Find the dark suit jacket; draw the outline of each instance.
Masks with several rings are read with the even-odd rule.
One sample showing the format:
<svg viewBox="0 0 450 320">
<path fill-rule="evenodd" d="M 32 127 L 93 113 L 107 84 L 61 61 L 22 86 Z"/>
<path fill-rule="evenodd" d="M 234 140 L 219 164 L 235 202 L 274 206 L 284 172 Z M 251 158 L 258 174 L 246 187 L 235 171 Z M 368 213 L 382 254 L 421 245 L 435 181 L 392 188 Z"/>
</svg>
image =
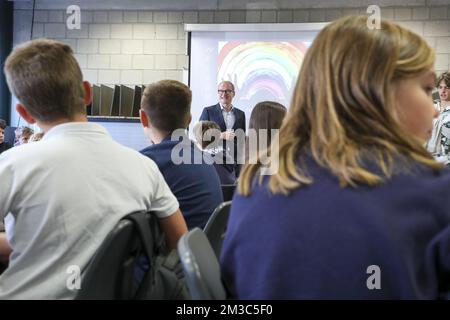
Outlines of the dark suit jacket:
<svg viewBox="0 0 450 320">
<path fill-rule="evenodd" d="M 222 114 L 222 110 L 219 103 L 215 105 L 209 106 L 204 108 L 199 120 L 203 121 L 207 120 L 215 122 L 219 125 L 222 132 L 226 131 L 226 125 Z M 241 129 L 246 131 L 246 126 L 245 113 L 241 110 L 233 107 L 233 111 L 235 116 L 235 122 L 233 128 L 234 130 Z"/>
<path fill-rule="evenodd" d="M 223 116 L 221 107 L 219 103 L 218 104 L 204 108 L 199 120 L 203 121 L 207 120 L 215 122 L 220 126 L 221 132 L 226 131 L 226 125 Z M 235 122 L 232 129 L 234 130 L 241 129 L 246 133 L 246 126 L 245 113 L 241 110 L 233 107 L 233 111 L 235 116 Z M 233 156 L 235 164 L 239 163 L 238 162 L 238 154 L 242 154 L 243 150 L 238 151 L 237 147 L 238 147 L 237 139 L 235 136 L 234 141 L 234 156 Z M 235 170 L 237 176 L 239 175 L 240 169 L 240 165 L 236 165 Z M 224 139 L 223 144 L 224 151 L 226 149 L 226 143 Z"/>
</svg>

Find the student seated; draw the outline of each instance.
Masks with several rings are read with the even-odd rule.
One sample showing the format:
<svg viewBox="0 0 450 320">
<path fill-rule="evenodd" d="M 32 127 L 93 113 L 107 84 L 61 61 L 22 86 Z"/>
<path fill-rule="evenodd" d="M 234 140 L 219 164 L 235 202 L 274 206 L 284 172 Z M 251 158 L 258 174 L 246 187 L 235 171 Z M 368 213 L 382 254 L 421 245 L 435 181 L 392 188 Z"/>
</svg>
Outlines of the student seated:
<svg viewBox="0 0 450 320">
<path fill-rule="evenodd" d="M 431 97 L 435 79 L 434 69 L 435 53 L 423 38 L 394 23 L 383 20 L 379 29 L 368 29 L 366 16 L 351 16 L 336 20 L 321 30 L 306 53 L 288 114 L 280 129 L 279 156 L 269 158 L 279 162 L 279 170 L 272 175 L 261 176 L 261 164 L 248 164 L 243 168 L 231 211 L 221 255 L 222 274 L 234 299 L 435 299 L 448 296 L 450 288 L 450 209 L 447 204 L 450 198 L 450 172 L 434 160 L 424 147 L 424 142 L 430 138 L 433 119 L 437 114 Z"/>
<path fill-rule="evenodd" d="M 236 166 L 232 157 L 226 152 L 220 139 L 221 134 L 219 125 L 215 122 L 211 121 L 200 121 L 194 126 L 193 130 L 197 147 L 210 155 L 222 185 L 234 185 L 236 182 Z"/>
<path fill-rule="evenodd" d="M 164 80 L 146 86 L 141 103 L 140 119 L 147 137 L 153 144 L 140 152 L 155 161 L 173 193 L 179 201 L 181 210 L 187 223 L 189 229 L 196 227 L 203 228 L 214 210 L 223 200 L 219 179 L 213 166 L 202 161 L 203 154 L 188 137 L 185 130 L 191 121 L 191 115 L 190 111 L 192 94 L 189 88 L 180 82 L 173 80 Z M 199 163 L 195 163 L 195 159 L 200 159 Z"/>
<path fill-rule="evenodd" d="M 0 154 L 5 151 L 11 148 L 12 146 L 8 143 L 5 140 L 5 130 L 7 126 L 6 123 L 6 121 L 2 119 L 0 119 Z"/>
<path fill-rule="evenodd" d="M 437 104 L 437 108 L 440 112 L 438 118 L 434 120 L 434 125 L 432 135 L 430 139 L 427 143 L 427 149 L 434 157 L 438 161 L 446 165 L 450 165 L 450 72 L 444 72 L 437 80 L 436 84 L 439 94 L 439 101 Z"/>
<path fill-rule="evenodd" d="M 278 144 L 278 132 L 280 128 L 287 111 L 283 105 L 277 102 L 271 101 L 264 101 L 256 104 L 252 110 L 249 126 L 248 134 L 249 136 L 246 142 L 246 162 L 247 164 L 251 158 L 254 162 L 259 152 L 264 152 L 271 144 L 273 140 L 277 139 Z"/>
<path fill-rule="evenodd" d="M 19 126 L 15 131 L 15 141 L 14 146 L 17 146 L 28 143 L 30 138 L 34 133 L 34 130 L 28 127 L 24 126 Z"/>
<path fill-rule="evenodd" d="M 21 117 L 31 124 L 36 123 L 46 134 L 39 143 L 31 143 L 9 150 L 0 156 L 0 220 L 5 219 L 6 237 L 0 234 L 0 257 L 9 255 L 9 266 L 0 277 L 0 299 L 70 299 L 76 296 L 77 290 L 66 285 L 73 275 L 69 270 L 79 269 L 83 287 L 83 278 L 86 267 L 106 237 L 124 216 L 137 211 L 152 210 L 158 217 L 170 248 L 175 248 L 178 240 L 187 230 L 178 204 L 154 162 L 135 151 L 116 143 L 102 126 L 87 121 L 86 106 L 91 101 L 91 85 L 83 80 L 81 70 L 69 46 L 61 42 L 39 38 L 15 48 L 5 62 L 5 73 L 10 91 L 21 100 L 16 107 Z"/>
</svg>

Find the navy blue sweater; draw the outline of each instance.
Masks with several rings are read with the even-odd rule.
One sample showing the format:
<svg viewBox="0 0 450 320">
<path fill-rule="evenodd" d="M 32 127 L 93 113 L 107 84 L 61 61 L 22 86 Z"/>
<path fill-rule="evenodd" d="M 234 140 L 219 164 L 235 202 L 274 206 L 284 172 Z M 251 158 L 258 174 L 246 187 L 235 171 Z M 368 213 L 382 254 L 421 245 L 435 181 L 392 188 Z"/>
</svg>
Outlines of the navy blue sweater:
<svg viewBox="0 0 450 320">
<path fill-rule="evenodd" d="M 232 203 L 230 219 L 222 251 L 221 262 L 223 276 L 231 291 L 234 298 L 249 299 L 433 299 L 448 296 L 450 289 L 450 171 L 446 169 L 438 174 L 416 166 L 414 172 L 397 174 L 378 187 L 341 188 L 336 178 L 326 170 L 310 162 L 308 169 L 315 181 L 312 185 L 294 190 L 289 196 L 271 195 L 265 185 L 255 187 L 250 197 L 235 196 Z M 373 285 L 377 276 L 379 289 Z"/>
<path fill-rule="evenodd" d="M 202 159 L 203 153 L 190 141 L 186 138 L 184 143 L 178 145 L 178 141 L 171 141 L 169 136 L 158 144 L 152 145 L 142 150 L 141 153 L 151 158 L 158 166 L 168 185 L 180 204 L 180 207 L 187 224 L 189 230 L 195 227 L 203 228 L 214 210 L 223 200 L 220 182 L 219 178 L 213 165 L 205 164 L 207 163 L 194 164 L 194 159 L 198 158 Z M 183 151 L 187 151 L 191 154 L 185 159 L 191 159 L 192 164 L 188 163 L 175 164 L 171 159 L 172 150 L 176 147 L 175 154 L 181 157 L 185 156 Z"/>
</svg>

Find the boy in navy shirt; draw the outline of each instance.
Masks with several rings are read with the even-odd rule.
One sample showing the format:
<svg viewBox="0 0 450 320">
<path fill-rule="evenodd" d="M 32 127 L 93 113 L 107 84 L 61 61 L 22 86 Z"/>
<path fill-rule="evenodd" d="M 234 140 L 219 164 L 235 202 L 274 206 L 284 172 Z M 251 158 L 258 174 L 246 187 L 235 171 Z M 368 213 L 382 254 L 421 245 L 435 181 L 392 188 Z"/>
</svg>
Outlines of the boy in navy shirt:
<svg viewBox="0 0 450 320">
<path fill-rule="evenodd" d="M 219 178 L 214 167 L 201 160 L 208 155 L 201 152 L 188 137 L 185 130 L 191 121 L 190 111 L 192 94 L 189 88 L 181 82 L 170 80 L 163 80 L 147 86 L 144 92 L 141 104 L 140 118 L 146 135 L 153 144 L 140 152 L 149 157 L 156 162 L 168 185 L 180 204 L 180 208 L 190 230 L 195 227 L 203 228 L 214 210 L 223 200 Z"/>
</svg>

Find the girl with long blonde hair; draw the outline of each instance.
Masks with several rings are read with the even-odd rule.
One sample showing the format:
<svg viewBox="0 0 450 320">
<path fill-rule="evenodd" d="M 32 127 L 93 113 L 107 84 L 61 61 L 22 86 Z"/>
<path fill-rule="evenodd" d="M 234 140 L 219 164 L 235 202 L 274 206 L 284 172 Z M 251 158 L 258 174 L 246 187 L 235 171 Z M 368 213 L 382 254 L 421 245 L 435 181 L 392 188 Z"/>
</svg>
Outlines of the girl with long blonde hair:
<svg viewBox="0 0 450 320">
<path fill-rule="evenodd" d="M 450 175 L 423 147 L 431 135 L 433 118 L 437 116 L 431 97 L 435 79 L 433 68 L 435 56 L 433 51 L 421 37 L 392 22 L 382 21 L 380 29 L 367 28 L 367 16 L 341 18 L 326 26 L 318 35 L 305 56 L 288 114 L 280 130 L 279 146 L 272 144 L 270 151 L 272 161 L 277 161 L 278 172 L 270 176 L 261 175 L 263 167 L 260 163 L 244 166 L 239 183 L 239 193 L 234 197 L 221 259 L 224 277 L 234 298 L 250 299 L 347 298 L 367 299 L 374 298 L 437 298 L 449 289 L 450 265 L 447 252 L 441 249 L 450 246 Z"/>
</svg>

